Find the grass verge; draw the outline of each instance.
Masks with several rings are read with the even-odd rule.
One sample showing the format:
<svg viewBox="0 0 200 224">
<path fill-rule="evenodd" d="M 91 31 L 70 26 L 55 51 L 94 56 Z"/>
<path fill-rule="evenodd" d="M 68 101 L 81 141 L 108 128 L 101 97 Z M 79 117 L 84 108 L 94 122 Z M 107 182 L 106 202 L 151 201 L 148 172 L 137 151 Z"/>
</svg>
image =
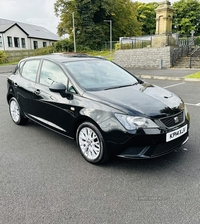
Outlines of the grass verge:
<svg viewBox="0 0 200 224">
<path fill-rule="evenodd" d="M 15 65 L 19 64 L 18 63 L 18 61 L 14 62 L 12 62 L 0 63 L 0 66 Z"/>
<path fill-rule="evenodd" d="M 95 56 L 103 57 L 109 60 L 113 60 L 113 59 L 114 49 L 111 56 L 110 51 L 94 51 L 84 52 L 87 53 L 88 55 Z"/>
<path fill-rule="evenodd" d="M 186 76 L 185 77 L 185 78 L 189 78 L 200 79 L 200 71 L 198 72 L 197 72 L 193 74 Z"/>
</svg>

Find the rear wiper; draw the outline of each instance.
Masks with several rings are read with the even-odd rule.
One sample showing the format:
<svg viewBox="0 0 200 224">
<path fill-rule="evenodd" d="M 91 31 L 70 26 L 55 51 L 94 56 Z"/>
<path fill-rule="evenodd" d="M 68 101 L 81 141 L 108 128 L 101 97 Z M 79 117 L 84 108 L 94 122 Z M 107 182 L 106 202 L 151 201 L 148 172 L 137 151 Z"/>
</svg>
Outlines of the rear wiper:
<svg viewBox="0 0 200 224">
<path fill-rule="evenodd" d="M 107 90 L 114 89 L 126 87 L 133 86 L 138 84 L 138 82 L 137 82 L 133 84 L 122 85 L 120 86 L 116 86 L 104 89 Z"/>
</svg>

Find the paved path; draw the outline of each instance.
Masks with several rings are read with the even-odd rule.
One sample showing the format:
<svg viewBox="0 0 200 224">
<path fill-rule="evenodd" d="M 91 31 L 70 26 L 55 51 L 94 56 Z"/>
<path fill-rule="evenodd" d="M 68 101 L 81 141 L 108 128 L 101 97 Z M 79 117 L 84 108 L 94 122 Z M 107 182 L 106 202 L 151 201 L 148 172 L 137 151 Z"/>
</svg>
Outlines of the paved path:
<svg viewBox="0 0 200 224">
<path fill-rule="evenodd" d="M 11 73 L 14 69 L 16 66 L 16 64 L 12 65 L 4 66 L 0 66 L 0 74 L 3 73 Z"/>
<path fill-rule="evenodd" d="M 129 68 L 128 70 L 134 74 L 137 75 L 144 75 L 161 76 L 170 76 L 179 77 L 183 77 L 187 75 L 195 73 L 199 71 L 200 71 L 200 70 L 194 69 L 172 69 L 174 68 L 170 69 L 139 69 Z"/>
<path fill-rule="evenodd" d="M 185 79 L 184 77 L 186 76 L 197 72 L 200 71 L 200 70 L 194 69 L 159 69 L 138 69 L 130 68 L 126 70 L 130 71 L 133 74 L 140 77 L 141 78 L 146 78 L 157 79 L 155 78 L 164 79 Z M 194 82 L 194 79 L 193 80 Z"/>
</svg>

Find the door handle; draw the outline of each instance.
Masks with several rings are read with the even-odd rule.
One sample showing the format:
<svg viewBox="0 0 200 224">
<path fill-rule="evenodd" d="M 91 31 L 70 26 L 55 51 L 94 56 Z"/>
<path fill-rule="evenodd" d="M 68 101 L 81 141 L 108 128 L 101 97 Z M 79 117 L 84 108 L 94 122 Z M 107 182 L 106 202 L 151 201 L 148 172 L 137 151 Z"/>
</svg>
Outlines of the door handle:
<svg viewBox="0 0 200 224">
<path fill-rule="evenodd" d="M 38 89 L 34 92 L 36 95 L 40 95 L 40 90 Z"/>
</svg>

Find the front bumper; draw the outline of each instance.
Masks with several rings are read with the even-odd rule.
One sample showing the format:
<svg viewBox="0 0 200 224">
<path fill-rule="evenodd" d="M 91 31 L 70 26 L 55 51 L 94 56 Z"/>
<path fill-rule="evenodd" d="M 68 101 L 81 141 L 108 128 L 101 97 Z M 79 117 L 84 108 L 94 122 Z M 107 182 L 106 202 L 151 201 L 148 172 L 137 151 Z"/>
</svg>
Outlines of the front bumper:
<svg viewBox="0 0 200 224">
<path fill-rule="evenodd" d="M 189 134 L 187 131 L 187 133 L 182 136 L 181 136 L 178 138 L 169 142 L 160 143 L 147 146 L 144 146 L 130 147 L 125 150 L 116 156 L 118 156 L 119 157 L 132 159 L 141 158 L 155 158 L 169 153 L 173 151 L 177 148 L 181 146 L 187 142 L 189 138 Z"/>
</svg>

